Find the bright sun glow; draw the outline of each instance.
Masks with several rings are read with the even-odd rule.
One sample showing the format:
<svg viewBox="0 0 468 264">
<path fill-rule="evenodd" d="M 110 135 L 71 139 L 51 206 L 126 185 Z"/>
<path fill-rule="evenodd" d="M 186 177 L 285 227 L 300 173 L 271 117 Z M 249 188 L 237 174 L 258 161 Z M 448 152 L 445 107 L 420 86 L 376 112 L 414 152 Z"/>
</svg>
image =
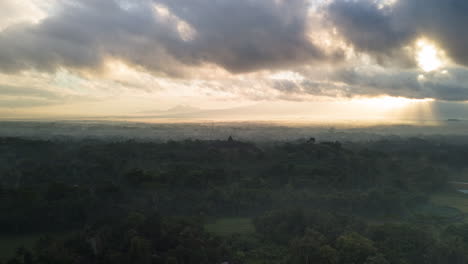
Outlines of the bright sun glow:
<svg viewBox="0 0 468 264">
<path fill-rule="evenodd" d="M 356 113 L 359 113 L 363 120 L 366 118 L 370 120 L 385 120 L 385 122 L 402 122 L 417 123 L 426 122 L 426 120 L 434 120 L 434 114 L 432 110 L 432 104 L 435 100 L 430 98 L 424 99 L 414 99 L 402 97 L 382 96 L 378 97 L 368 98 L 364 97 L 360 98 L 355 98 L 350 101 L 350 105 L 356 109 Z"/>
<path fill-rule="evenodd" d="M 440 51 L 432 44 L 425 40 L 419 40 L 417 43 L 417 48 L 418 50 L 416 56 L 417 61 L 420 68 L 426 72 L 428 72 L 436 70 L 442 67 L 443 63 L 440 55 Z"/>
<path fill-rule="evenodd" d="M 298 81 L 302 81 L 306 78 L 300 74 L 295 72 L 289 71 L 280 71 L 282 72 L 278 72 L 269 76 L 270 79 L 277 80 L 281 80 Z"/>
<path fill-rule="evenodd" d="M 392 110 L 402 108 L 415 103 L 428 102 L 433 101 L 433 99 L 413 99 L 402 97 L 381 96 L 383 97 L 365 98 L 353 99 L 352 102 L 357 103 L 362 106 L 374 107 L 380 110 Z"/>
</svg>

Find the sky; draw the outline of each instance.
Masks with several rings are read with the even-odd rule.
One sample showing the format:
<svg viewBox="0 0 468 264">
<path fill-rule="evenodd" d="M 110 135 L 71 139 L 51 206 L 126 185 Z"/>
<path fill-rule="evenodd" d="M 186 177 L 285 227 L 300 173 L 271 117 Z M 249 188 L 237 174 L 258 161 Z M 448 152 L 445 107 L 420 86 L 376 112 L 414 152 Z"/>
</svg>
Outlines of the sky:
<svg viewBox="0 0 468 264">
<path fill-rule="evenodd" d="M 189 120 L 198 117 L 223 119 L 223 114 L 240 119 L 356 119 L 437 119 L 436 109 L 445 109 L 443 118 L 462 118 L 467 114 L 468 86 L 468 3 L 464 0 L 183 0 L 1 0 L 0 5 L 0 118 L 82 118 L 151 115 L 178 116 L 182 111 Z M 187 111 L 204 115 L 187 115 Z"/>
</svg>

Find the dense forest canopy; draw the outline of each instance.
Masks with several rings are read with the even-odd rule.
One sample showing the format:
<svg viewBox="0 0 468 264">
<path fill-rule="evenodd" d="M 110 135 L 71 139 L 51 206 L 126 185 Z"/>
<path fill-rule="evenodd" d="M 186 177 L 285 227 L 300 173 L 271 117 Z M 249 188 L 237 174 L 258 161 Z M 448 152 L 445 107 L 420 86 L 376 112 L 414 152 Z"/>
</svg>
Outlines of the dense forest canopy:
<svg viewBox="0 0 468 264">
<path fill-rule="evenodd" d="M 462 194 L 457 194 L 451 181 L 463 181 L 468 165 L 465 161 L 468 146 L 441 141 L 416 138 L 391 138 L 369 142 L 353 142 L 323 141 L 313 138 L 293 141 L 256 143 L 240 141 L 230 137 L 225 140 L 193 140 L 156 142 L 152 141 L 79 139 L 43 140 L 10 137 L 0 139 L 0 234 L 10 237 L 39 234 L 32 246 L 19 247 L 14 254 L 3 252 L 4 263 L 211 263 L 366 263 L 468 263 L 468 226 L 465 222 L 465 212 L 455 205 L 441 203 L 433 197 L 444 195 L 467 201 Z"/>
</svg>

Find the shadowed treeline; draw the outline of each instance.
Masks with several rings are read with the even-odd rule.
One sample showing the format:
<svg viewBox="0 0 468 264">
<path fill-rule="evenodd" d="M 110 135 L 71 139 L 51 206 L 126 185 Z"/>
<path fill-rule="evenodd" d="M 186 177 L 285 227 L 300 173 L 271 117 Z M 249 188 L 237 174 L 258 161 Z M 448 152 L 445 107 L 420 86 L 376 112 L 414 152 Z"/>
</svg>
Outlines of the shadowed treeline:
<svg viewBox="0 0 468 264">
<path fill-rule="evenodd" d="M 35 247 L 24 247 L 15 252 L 3 252 L 10 260 L 6 263 L 223 263 L 415 263 L 419 262 L 422 253 L 428 257 L 425 263 L 445 263 L 450 258 L 455 263 L 466 263 L 468 242 L 463 208 L 440 202 L 445 194 L 453 191 L 447 181 L 464 179 L 466 146 L 449 143 L 412 138 L 350 143 L 312 139 L 278 143 L 258 144 L 240 141 L 230 137 L 226 140 L 192 140 L 159 142 L 96 140 L 36 140 L 16 138 L 0 138 L 0 205 L 3 212 L 0 216 L 0 233 L 10 237 L 43 234 Z M 45 234 L 64 234 L 57 237 Z"/>
</svg>

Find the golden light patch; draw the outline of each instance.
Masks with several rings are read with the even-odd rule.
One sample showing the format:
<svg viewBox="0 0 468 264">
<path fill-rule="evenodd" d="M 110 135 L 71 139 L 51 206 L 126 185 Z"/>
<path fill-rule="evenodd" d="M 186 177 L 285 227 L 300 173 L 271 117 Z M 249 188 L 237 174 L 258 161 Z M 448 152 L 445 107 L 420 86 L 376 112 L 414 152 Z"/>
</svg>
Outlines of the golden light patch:
<svg viewBox="0 0 468 264">
<path fill-rule="evenodd" d="M 288 71 L 282 71 L 273 74 L 269 76 L 270 79 L 277 80 L 299 81 L 301 81 L 305 80 L 305 77 L 300 74 L 296 72 Z"/>
<path fill-rule="evenodd" d="M 429 102 L 433 101 L 433 99 L 412 99 L 403 97 L 381 96 L 383 97 L 365 98 L 353 99 L 352 102 L 360 104 L 362 106 L 366 106 L 375 107 L 381 110 L 392 110 L 405 107 L 412 104 L 416 103 Z"/>
</svg>

